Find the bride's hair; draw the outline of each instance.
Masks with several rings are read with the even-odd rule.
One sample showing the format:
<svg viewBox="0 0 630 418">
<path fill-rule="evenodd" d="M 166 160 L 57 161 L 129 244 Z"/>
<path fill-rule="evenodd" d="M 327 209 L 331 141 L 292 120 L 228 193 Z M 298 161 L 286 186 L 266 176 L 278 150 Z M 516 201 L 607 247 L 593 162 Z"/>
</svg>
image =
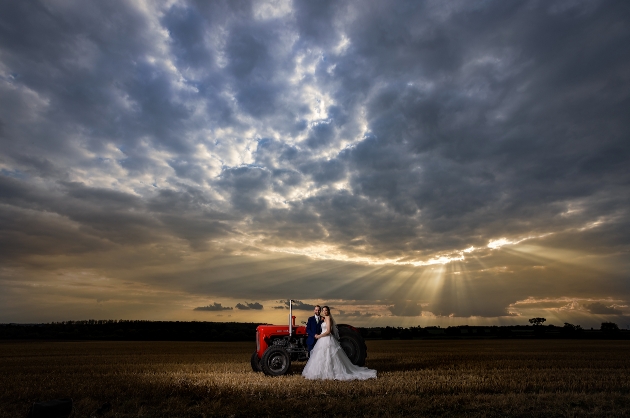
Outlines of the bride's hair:
<svg viewBox="0 0 630 418">
<path fill-rule="evenodd" d="M 331 322 L 331 332 L 336 339 L 339 340 L 339 334 L 336 322 L 333 317 L 332 315 L 329 307 L 325 305 L 325 306 L 322 307 L 322 312 L 325 308 L 326 309 Z"/>
</svg>

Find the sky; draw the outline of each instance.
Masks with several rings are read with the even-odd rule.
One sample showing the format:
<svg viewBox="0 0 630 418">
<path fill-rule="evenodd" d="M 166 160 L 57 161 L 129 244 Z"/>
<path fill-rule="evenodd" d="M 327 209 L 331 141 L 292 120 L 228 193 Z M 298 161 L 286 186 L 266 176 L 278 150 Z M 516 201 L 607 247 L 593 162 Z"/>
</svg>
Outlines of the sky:
<svg viewBox="0 0 630 418">
<path fill-rule="evenodd" d="M 530 317 L 547 317 L 546 324 L 594 327 L 609 321 L 630 329 L 630 4 L 626 0 L 550 1 L 403 1 L 336 0 L 114 1 L 0 1 L 0 322 L 26 323 L 89 319 L 124 319 L 287 323 L 287 300 L 296 300 L 297 322 L 305 321 L 314 304 L 329 304 L 337 321 L 362 326 L 526 325 Z"/>
</svg>

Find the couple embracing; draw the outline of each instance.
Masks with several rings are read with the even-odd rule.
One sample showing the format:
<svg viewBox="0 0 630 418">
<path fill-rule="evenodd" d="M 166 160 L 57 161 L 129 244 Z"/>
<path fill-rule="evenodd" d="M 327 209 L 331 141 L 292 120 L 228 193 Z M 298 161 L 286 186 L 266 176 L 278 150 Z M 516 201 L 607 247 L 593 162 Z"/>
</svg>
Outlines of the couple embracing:
<svg viewBox="0 0 630 418">
<path fill-rule="evenodd" d="M 308 379 L 363 380 L 376 377 L 376 370 L 354 365 L 347 356 L 339 343 L 339 335 L 336 324 L 327 305 L 322 308 L 318 305 L 314 309 L 314 316 L 309 317 L 306 328 L 308 337 L 307 342 L 309 353 L 309 359 L 303 370 L 302 375 Z"/>
</svg>

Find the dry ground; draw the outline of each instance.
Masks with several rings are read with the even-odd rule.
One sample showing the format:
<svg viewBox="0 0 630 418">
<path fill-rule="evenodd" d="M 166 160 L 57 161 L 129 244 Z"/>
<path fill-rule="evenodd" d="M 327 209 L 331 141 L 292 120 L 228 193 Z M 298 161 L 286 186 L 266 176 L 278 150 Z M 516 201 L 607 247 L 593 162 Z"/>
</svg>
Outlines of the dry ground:
<svg viewBox="0 0 630 418">
<path fill-rule="evenodd" d="M 0 417 L 24 417 L 33 401 L 70 397 L 75 401 L 75 417 L 88 417 L 105 402 L 112 403 L 112 409 L 101 417 L 174 417 L 247 416 L 462 416 L 630 416 L 630 341 L 527 340 L 459 341 L 368 341 L 369 353 L 368 366 L 378 370 L 378 379 L 360 382 L 305 381 L 300 374 L 304 363 L 294 363 L 289 376 L 270 378 L 250 370 L 249 360 L 253 347 L 252 343 L 121 342 L 0 342 Z"/>
</svg>

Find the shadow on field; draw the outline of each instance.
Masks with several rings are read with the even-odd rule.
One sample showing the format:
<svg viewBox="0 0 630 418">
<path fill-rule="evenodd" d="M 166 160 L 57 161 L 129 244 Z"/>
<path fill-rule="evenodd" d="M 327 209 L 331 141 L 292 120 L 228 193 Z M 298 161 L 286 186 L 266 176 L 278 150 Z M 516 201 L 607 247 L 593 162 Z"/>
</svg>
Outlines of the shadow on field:
<svg viewBox="0 0 630 418">
<path fill-rule="evenodd" d="M 390 358 L 369 359 L 368 357 L 365 366 L 371 369 L 375 369 L 379 372 L 417 371 L 431 369 L 435 368 L 436 364 L 427 361 L 411 362 L 400 362 Z M 300 376 L 307 362 L 292 362 L 287 376 Z M 456 364 L 456 362 L 451 362 L 447 363 L 441 362 L 440 367 Z"/>
<path fill-rule="evenodd" d="M 389 358 L 382 358 L 380 359 L 367 360 L 365 366 L 371 369 L 375 369 L 379 372 L 417 371 L 426 370 L 435 368 L 435 364 L 426 361 L 420 362 L 410 362 L 402 363 Z M 287 376 L 301 376 L 301 375 L 306 363 L 292 363 Z M 440 363 L 440 366 L 444 366 L 446 363 Z M 454 364 L 456 363 L 454 362 L 445 365 Z"/>
<path fill-rule="evenodd" d="M 377 372 L 387 372 L 410 371 L 416 371 L 434 368 L 434 366 L 429 364 L 425 362 L 411 363 L 403 363 L 395 362 L 390 359 L 376 359 L 366 361 L 366 367 L 377 370 Z"/>
</svg>

